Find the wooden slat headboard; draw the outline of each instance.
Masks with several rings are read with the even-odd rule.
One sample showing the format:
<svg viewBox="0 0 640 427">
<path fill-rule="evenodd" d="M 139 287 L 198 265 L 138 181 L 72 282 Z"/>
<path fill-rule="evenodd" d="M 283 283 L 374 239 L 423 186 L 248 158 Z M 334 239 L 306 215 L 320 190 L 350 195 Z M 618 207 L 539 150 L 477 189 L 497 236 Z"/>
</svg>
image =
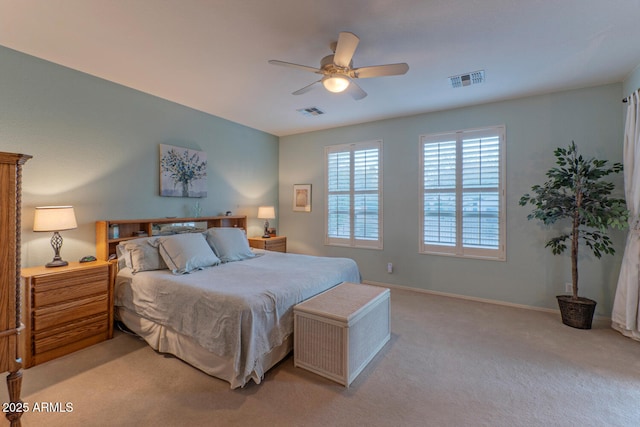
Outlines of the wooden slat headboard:
<svg viewBox="0 0 640 427">
<path fill-rule="evenodd" d="M 219 227 L 236 227 L 246 230 L 247 224 L 247 217 L 239 215 L 231 216 L 223 216 L 179 218 L 175 217 L 171 218 L 139 219 L 113 220 L 104 220 L 96 221 L 96 257 L 100 260 L 108 260 L 111 255 L 116 255 L 116 247 L 120 242 L 140 237 L 142 235 L 153 236 L 154 225 L 167 224 L 202 223 L 206 223 L 206 228 Z M 119 229 L 119 235 L 116 239 L 111 237 L 109 231 L 111 226 L 117 224 Z"/>
</svg>

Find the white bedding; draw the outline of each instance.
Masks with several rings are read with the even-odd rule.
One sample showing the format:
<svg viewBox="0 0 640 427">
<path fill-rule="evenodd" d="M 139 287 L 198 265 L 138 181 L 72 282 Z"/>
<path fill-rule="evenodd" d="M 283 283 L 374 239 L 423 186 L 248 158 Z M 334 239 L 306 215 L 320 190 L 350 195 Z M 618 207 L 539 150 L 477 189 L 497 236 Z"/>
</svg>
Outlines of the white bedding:
<svg viewBox="0 0 640 427">
<path fill-rule="evenodd" d="M 240 387 L 256 374 L 261 378 L 266 368 L 260 365 L 261 358 L 276 347 L 281 345 L 293 331 L 293 306 L 342 282 L 360 282 L 359 269 L 352 259 L 320 257 L 264 251 L 257 251 L 260 256 L 246 260 L 227 263 L 179 276 L 173 274 L 168 270 L 147 271 L 134 274 L 127 268 L 121 270 L 116 281 L 115 303 L 140 316 L 195 340 L 199 345 L 218 356 L 232 359 Z"/>
</svg>

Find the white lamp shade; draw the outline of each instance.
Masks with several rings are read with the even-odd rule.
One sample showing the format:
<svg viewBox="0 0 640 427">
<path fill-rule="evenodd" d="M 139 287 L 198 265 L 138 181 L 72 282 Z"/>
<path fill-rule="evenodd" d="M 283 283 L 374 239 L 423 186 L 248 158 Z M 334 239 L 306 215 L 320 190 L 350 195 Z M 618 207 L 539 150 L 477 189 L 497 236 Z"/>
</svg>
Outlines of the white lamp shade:
<svg viewBox="0 0 640 427">
<path fill-rule="evenodd" d="M 35 207 L 35 213 L 33 231 L 39 232 L 52 231 L 60 231 L 73 229 L 77 228 L 77 224 L 73 206 L 46 206 L 44 207 Z"/>
<path fill-rule="evenodd" d="M 344 91 L 349 86 L 350 82 L 346 77 L 338 75 L 334 75 L 332 76 L 326 77 L 322 79 L 322 83 L 327 90 L 334 93 L 339 93 Z"/>
<path fill-rule="evenodd" d="M 275 208 L 272 206 L 260 206 L 258 209 L 258 216 L 256 216 L 260 219 L 275 219 Z"/>
</svg>

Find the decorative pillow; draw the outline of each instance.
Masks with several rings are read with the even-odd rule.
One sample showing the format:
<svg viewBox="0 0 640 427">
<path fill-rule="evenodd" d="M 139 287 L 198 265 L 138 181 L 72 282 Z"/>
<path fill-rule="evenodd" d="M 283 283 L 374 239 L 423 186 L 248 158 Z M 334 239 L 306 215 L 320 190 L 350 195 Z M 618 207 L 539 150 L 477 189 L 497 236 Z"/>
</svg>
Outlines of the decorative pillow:
<svg viewBox="0 0 640 427">
<path fill-rule="evenodd" d="M 255 255 L 250 248 L 244 230 L 239 228 L 225 227 L 219 228 L 209 228 L 204 234 L 208 243 L 223 263 L 242 260 L 254 257 Z"/>
<path fill-rule="evenodd" d="M 203 235 L 199 233 L 195 234 L 188 233 L 161 237 L 157 237 L 156 241 L 160 255 L 170 270 L 175 274 L 184 274 L 207 267 L 217 265 L 220 261 L 206 241 Z"/>
<path fill-rule="evenodd" d="M 118 262 L 118 268 L 119 270 L 127 267 L 131 268 L 130 262 L 130 258 L 129 260 L 125 259 L 129 256 L 124 248 L 123 244 L 118 244 L 116 247 L 116 254 Z"/>
<path fill-rule="evenodd" d="M 155 238 L 140 238 L 126 241 L 118 245 L 117 249 L 119 256 L 123 258 L 127 267 L 131 268 L 133 273 L 144 271 L 166 269 L 167 265 L 161 257 L 155 244 Z"/>
</svg>

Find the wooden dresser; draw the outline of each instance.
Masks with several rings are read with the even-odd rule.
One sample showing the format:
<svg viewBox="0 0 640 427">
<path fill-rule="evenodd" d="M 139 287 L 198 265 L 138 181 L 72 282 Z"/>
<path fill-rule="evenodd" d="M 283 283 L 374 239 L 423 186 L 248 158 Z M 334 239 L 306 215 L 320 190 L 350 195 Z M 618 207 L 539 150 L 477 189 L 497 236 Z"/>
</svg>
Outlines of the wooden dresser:
<svg viewBox="0 0 640 427">
<path fill-rule="evenodd" d="M 24 297 L 23 305 L 25 329 L 23 333 L 24 341 L 24 367 L 28 368 L 113 337 L 113 293 L 109 278 L 109 263 L 102 261 L 95 261 L 86 263 L 70 262 L 68 266 L 52 268 L 40 267 L 26 268 L 22 270 L 22 281 Z"/>
<path fill-rule="evenodd" d="M 22 165 L 32 156 L 0 152 L 0 372 L 10 371 L 7 377 L 7 383 L 9 395 L 8 409 L 6 416 L 12 427 L 17 427 L 21 425 L 20 418 L 22 414 L 20 397 L 21 383 L 22 378 L 19 339 L 21 324 L 19 279 L 20 275 L 21 189 Z"/>
<path fill-rule="evenodd" d="M 273 236 L 269 238 L 259 237 L 254 237 L 248 238 L 249 243 L 250 247 L 267 250 L 281 252 L 286 252 L 286 236 Z"/>
</svg>

